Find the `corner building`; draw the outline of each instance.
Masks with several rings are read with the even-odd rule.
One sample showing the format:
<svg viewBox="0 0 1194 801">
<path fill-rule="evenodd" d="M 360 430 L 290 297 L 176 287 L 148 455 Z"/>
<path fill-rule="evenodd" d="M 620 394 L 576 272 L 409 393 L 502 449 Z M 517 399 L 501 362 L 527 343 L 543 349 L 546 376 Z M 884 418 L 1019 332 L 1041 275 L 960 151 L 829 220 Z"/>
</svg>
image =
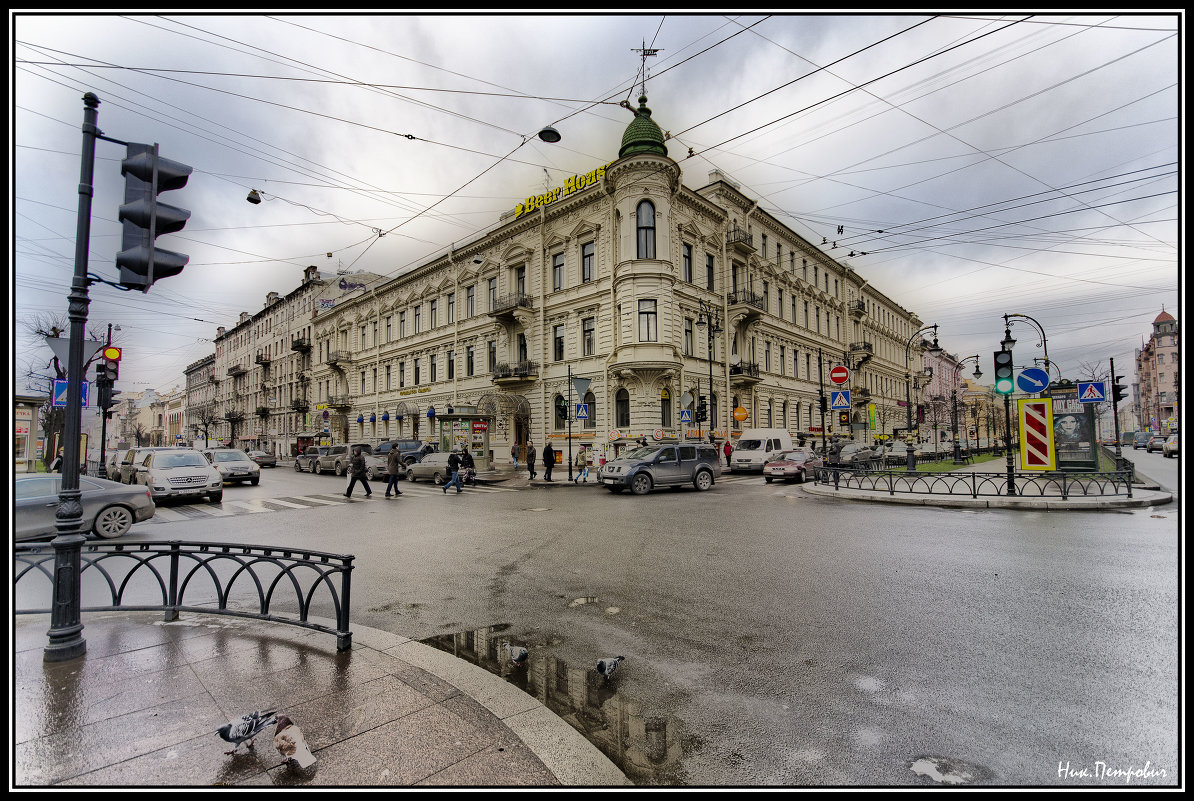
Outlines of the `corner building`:
<svg viewBox="0 0 1194 801">
<path fill-rule="evenodd" d="M 681 184 L 681 168 L 668 154 L 664 136 L 642 96 L 615 160 L 517 205 L 493 232 L 317 314 L 313 323 L 313 405 L 331 405 L 345 425 L 330 430 L 349 441 L 436 437 L 433 415 L 467 408 L 488 419 L 489 456 L 505 464 L 512 444 L 533 441 L 539 453 L 547 441 L 567 455 L 568 423 L 559 411 L 585 405 L 588 417 L 571 422 L 572 443 L 601 447 L 609 458 L 634 439 L 724 439 L 750 427 L 782 427 L 807 436 L 821 435 L 819 387 L 833 365 L 845 364 L 852 369 L 850 424 L 843 428 L 835 411 L 824 414 L 826 430 L 865 440 L 903 425 L 907 342 L 922 323 L 844 264 L 827 257 L 716 172 L 696 191 Z M 709 397 L 709 421 L 696 422 L 697 397 Z M 568 377 L 589 382 L 580 396 Z"/>
</svg>

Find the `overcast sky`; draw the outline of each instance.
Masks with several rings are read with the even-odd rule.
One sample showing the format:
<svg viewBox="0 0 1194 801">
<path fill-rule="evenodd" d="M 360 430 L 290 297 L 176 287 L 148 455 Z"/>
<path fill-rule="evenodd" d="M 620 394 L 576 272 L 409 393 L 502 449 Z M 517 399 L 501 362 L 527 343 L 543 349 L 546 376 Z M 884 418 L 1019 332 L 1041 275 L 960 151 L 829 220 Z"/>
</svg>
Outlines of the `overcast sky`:
<svg viewBox="0 0 1194 801">
<path fill-rule="evenodd" d="M 160 144 L 161 156 L 195 167 L 187 188 L 160 197 L 193 212 L 183 232 L 159 238 L 160 246 L 190 255 L 189 266 L 144 294 L 92 285 L 88 327 L 120 326 L 114 340 L 125 348 L 119 387 L 127 392 L 183 386 L 186 365 L 214 351 L 216 328 L 262 308 L 267 293 L 294 290 L 306 265 L 394 275 L 491 230 L 519 200 L 614 159 L 631 115 L 616 104 L 639 96 L 643 46 L 658 52 L 646 60 L 648 102 L 689 187 L 701 187 L 718 168 L 774 215 L 939 331 L 942 346 L 959 357 L 977 354 L 988 384 L 1006 313 L 1030 315 L 1046 329 L 1049 357 L 1073 380 L 1086 362 L 1133 376 L 1130 359 L 1163 306 L 1178 317 L 1180 15 L 1170 14 L 1027 15 L 1023 14 L 787 15 L 97 16 L 11 14 L 12 300 L 15 376 L 45 365 L 50 351 L 24 337 L 18 321 L 43 312 L 64 317 L 73 269 L 84 92 L 100 96 L 99 127 L 111 139 Z M 96 149 L 89 271 L 115 281 L 124 147 L 100 140 Z M 1013 326 L 1019 366 L 1043 354 L 1029 325 Z M 550 146 L 533 135 L 550 122 L 564 139 Z M 244 200 L 253 187 L 265 198 L 258 206 Z"/>
</svg>

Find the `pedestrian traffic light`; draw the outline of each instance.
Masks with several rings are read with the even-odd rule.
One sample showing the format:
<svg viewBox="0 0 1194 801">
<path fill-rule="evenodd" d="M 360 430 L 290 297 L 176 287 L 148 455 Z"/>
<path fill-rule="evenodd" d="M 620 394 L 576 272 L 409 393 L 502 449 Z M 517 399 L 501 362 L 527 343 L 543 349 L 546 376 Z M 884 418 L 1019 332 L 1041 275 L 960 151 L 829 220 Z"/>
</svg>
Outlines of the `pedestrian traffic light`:
<svg viewBox="0 0 1194 801">
<path fill-rule="evenodd" d="M 568 410 L 567 401 L 561 396 L 556 398 L 556 412 L 557 416 L 560 420 L 567 421 L 568 419 Z"/>
<path fill-rule="evenodd" d="M 1113 390 L 1113 399 L 1116 403 L 1127 398 L 1128 386 L 1119 383 L 1124 377 L 1123 375 L 1113 376 L 1112 392 Z"/>
<path fill-rule="evenodd" d="M 994 353 L 995 377 L 995 391 L 1000 394 L 1007 395 L 1011 394 L 1014 389 L 1012 355 L 1011 350 L 1001 350 Z"/>
<path fill-rule="evenodd" d="M 189 219 L 191 211 L 157 202 L 158 193 L 183 188 L 192 170 L 190 166 L 158 157 L 158 144 L 127 143 L 127 156 L 122 162 L 121 173 L 126 177 L 125 202 L 119 209 L 118 218 L 123 224 L 122 250 L 117 254 L 116 263 L 120 270 L 120 286 L 146 292 L 156 280 L 179 274 L 188 261 L 190 256 L 154 247 L 154 241 L 159 235 L 180 231 Z"/>
</svg>

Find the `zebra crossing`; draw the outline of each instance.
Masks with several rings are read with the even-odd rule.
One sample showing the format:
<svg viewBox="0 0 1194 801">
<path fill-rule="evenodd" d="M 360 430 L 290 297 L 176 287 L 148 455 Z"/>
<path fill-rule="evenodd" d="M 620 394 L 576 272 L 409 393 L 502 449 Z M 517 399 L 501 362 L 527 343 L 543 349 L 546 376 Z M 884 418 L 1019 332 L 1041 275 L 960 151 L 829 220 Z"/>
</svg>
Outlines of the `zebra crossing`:
<svg viewBox="0 0 1194 801">
<path fill-rule="evenodd" d="M 221 504 L 211 504 L 206 502 L 182 504 L 158 505 L 154 515 L 146 524 L 163 524 L 188 520 L 218 518 L 250 514 L 258 514 L 345 504 L 350 500 L 341 494 L 312 494 L 265 498 L 252 497 L 240 499 L 230 497 L 226 490 Z M 401 488 L 403 500 L 424 497 L 439 497 L 443 494 L 441 488 L 431 483 L 411 486 L 404 483 Z M 518 491 L 514 488 L 479 486 L 466 488 L 465 493 L 489 494 Z M 384 489 L 374 489 L 374 496 L 370 501 L 384 498 Z M 357 501 L 364 500 L 364 493 L 358 488 L 352 499 Z"/>
</svg>

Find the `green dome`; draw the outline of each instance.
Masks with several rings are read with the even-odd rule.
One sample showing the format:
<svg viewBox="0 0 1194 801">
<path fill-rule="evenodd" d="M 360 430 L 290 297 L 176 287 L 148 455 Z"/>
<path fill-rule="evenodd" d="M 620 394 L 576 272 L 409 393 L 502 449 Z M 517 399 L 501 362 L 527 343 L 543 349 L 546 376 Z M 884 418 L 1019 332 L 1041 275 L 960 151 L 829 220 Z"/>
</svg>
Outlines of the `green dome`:
<svg viewBox="0 0 1194 801">
<path fill-rule="evenodd" d="M 662 130 L 651 118 L 651 111 L 646 105 L 647 97 L 643 94 L 639 99 L 640 104 L 634 120 L 628 126 L 624 134 L 619 152 L 619 158 L 641 154 L 649 154 L 667 156 L 667 151 Z"/>
</svg>

